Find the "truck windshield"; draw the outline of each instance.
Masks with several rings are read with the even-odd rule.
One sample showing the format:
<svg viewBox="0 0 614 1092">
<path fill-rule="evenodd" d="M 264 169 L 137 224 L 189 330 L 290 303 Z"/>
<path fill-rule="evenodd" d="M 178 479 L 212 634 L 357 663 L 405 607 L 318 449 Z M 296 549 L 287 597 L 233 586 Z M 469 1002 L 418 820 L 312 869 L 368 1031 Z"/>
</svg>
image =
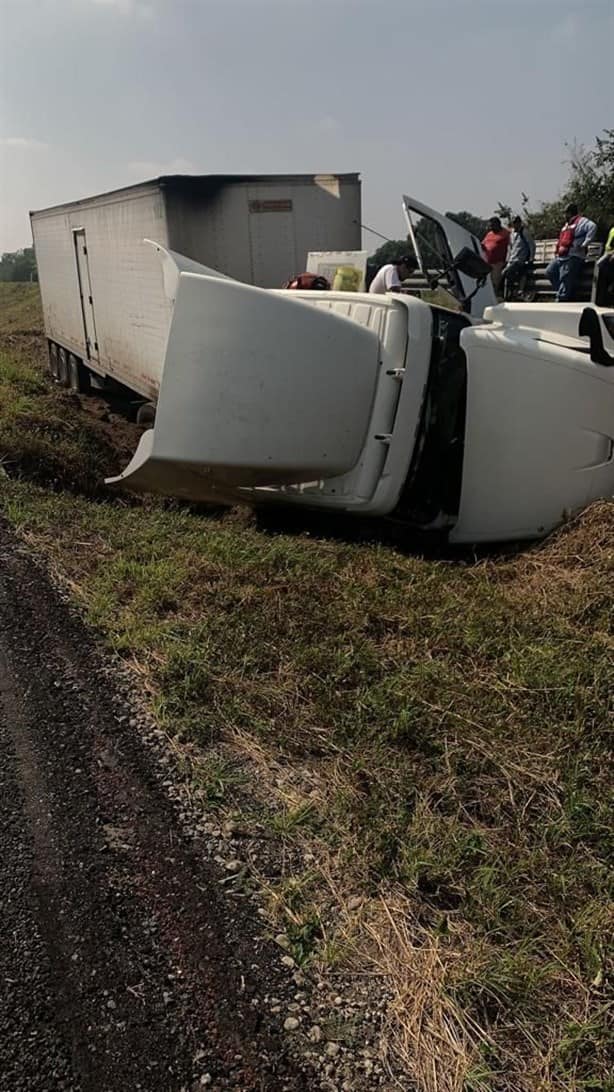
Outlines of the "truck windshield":
<svg viewBox="0 0 614 1092">
<path fill-rule="evenodd" d="M 458 514 L 462 479 L 466 404 L 466 357 L 460 345 L 460 334 L 471 322 L 465 315 L 432 306 L 433 322 L 431 359 L 428 381 L 417 440 L 408 476 L 396 512 L 398 516 L 418 525 L 428 524 L 442 516 L 449 517 L 451 523 Z"/>
<path fill-rule="evenodd" d="M 421 257 L 425 270 L 439 270 L 447 268 L 452 263 L 452 257 L 446 237 L 441 225 L 431 218 L 412 210 L 411 218 L 416 247 Z"/>
</svg>

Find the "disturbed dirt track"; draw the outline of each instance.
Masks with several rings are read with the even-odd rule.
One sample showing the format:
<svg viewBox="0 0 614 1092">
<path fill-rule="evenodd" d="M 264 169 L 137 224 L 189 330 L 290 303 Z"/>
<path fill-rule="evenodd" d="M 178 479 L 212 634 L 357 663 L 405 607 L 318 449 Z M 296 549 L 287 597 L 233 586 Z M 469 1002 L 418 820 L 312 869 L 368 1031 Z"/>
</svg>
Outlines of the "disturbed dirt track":
<svg viewBox="0 0 614 1092">
<path fill-rule="evenodd" d="M 267 949 L 256 940 L 248 904 L 221 894 L 218 875 L 184 837 L 153 769 L 153 760 L 112 695 L 111 679 L 87 633 L 4 525 L 0 526 L 0 1086 L 8 1092 L 108 1092 L 189 1092 L 202 1088 L 277 1092 L 312 1089 L 316 1084 L 298 1073 L 279 1036 L 260 1016 L 258 992 L 268 985 Z"/>
</svg>

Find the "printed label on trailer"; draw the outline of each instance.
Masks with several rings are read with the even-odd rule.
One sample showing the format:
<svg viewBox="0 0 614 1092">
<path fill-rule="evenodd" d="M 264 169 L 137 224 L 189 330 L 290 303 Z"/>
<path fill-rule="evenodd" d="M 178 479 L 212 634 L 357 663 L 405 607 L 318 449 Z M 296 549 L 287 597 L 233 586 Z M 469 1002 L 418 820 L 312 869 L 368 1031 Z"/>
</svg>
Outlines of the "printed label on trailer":
<svg viewBox="0 0 614 1092">
<path fill-rule="evenodd" d="M 291 212 L 293 209 L 293 203 L 291 199 L 271 199 L 267 200 L 251 200 L 249 203 L 249 213 L 255 213 L 278 212 Z"/>
</svg>

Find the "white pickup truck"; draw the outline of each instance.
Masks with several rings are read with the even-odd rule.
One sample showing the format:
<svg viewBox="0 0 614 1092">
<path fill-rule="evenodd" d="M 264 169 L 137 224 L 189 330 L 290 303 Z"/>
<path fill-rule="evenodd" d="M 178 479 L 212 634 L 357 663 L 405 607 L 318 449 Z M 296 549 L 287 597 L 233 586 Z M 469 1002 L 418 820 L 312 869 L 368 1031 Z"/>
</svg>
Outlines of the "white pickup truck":
<svg viewBox="0 0 614 1092">
<path fill-rule="evenodd" d="M 614 494 L 614 313 L 581 305 L 495 305 L 489 281 L 477 285 L 472 316 L 402 294 L 376 295 L 330 292 L 289 292 L 259 289 L 227 278 L 158 247 L 172 313 L 154 428 L 144 433 L 131 463 L 115 481 L 137 489 L 209 502 L 300 505 L 404 522 L 409 527 L 442 532 L 453 544 L 541 537 L 592 500 Z M 462 228 L 415 201 L 404 198 L 405 211 L 423 267 L 433 268 L 433 247 L 453 293 L 466 300 L 476 285 L 454 265 L 454 255 L 464 246 L 479 254 L 478 242 Z"/>
</svg>

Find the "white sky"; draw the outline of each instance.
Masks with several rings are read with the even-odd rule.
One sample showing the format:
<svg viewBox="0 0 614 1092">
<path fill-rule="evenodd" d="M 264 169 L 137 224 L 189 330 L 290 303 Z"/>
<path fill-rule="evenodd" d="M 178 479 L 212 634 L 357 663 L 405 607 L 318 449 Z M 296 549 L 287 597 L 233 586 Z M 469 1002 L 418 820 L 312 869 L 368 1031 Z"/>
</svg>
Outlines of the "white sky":
<svg viewBox="0 0 614 1092">
<path fill-rule="evenodd" d="M 564 141 L 590 142 L 605 126 L 614 127 L 614 0 L 100 0 L 0 0 L 0 252 L 31 243 L 27 210 L 69 200 L 167 172 L 247 173 L 360 171 L 363 181 L 363 220 L 393 238 L 404 233 L 399 197 L 404 191 L 438 208 L 489 214 L 500 200 L 517 207 L 522 189 L 535 201 L 555 196 L 565 176 Z M 378 242 L 367 235 L 369 249 Z"/>
</svg>

